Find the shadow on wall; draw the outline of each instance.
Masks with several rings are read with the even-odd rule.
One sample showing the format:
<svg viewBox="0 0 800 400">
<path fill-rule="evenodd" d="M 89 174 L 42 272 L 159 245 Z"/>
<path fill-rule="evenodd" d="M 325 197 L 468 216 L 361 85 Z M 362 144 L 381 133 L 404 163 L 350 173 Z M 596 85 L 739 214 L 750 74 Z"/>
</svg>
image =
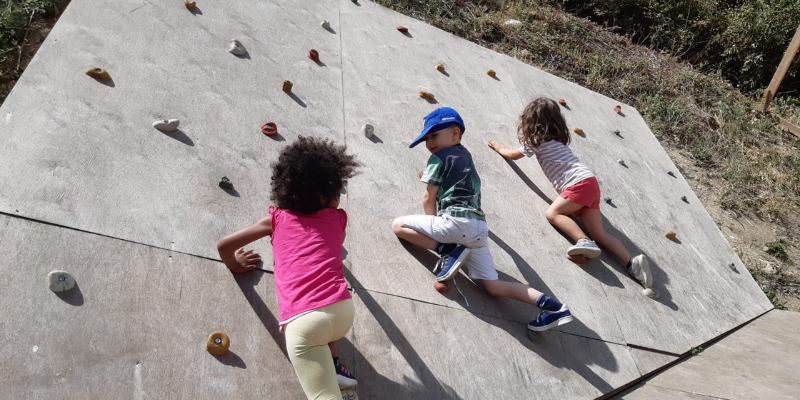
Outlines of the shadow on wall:
<svg viewBox="0 0 800 400">
<path fill-rule="evenodd" d="M 667 288 L 669 276 L 650 258 L 649 263 L 653 276 L 653 289 L 659 292 L 660 296 L 653 300 L 659 302 L 673 310 L 678 310 L 677 306 L 672 300 Z M 606 285 L 621 288 L 625 287 L 617 276 L 609 271 L 608 268 L 592 268 L 594 261 L 590 261 L 580 268 Z M 646 253 L 634 243 L 623 233 L 614 227 L 607 218 L 603 217 L 603 225 L 606 232 L 610 235 L 619 239 L 628 251 L 634 256 Z M 540 189 L 534 183 L 519 167 L 514 161 L 506 160 L 508 164 L 523 182 L 537 195 L 548 204 L 552 204 L 552 200 Z M 623 274 L 633 280 L 628 274 L 625 266 L 608 251 L 604 251 L 601 257 L 597 260 L 610 268 L 615 268 Z M 572 217 L 585 233 L 587 231 L 580 218 Z M 553 226 L 554 230 L 571 243 L 571 239 L 563 232 Z M 498 243 L 501 247 L 504 245 Z"/>
<path fill-rule="evenodd" d="M 286 358 L 288 360 L 284 335 L 279 330 L 278 321 L 271 312 L 266 304 L 256 291 L 256 287 L 263 276 L 266 272 L 256 269 L 242 274 L 237 274 L 231 273 L 237 284 L 248 302 L 258 317 Z"/>
<path fill-rule="evenodd" d="M 381 327 L 392 343 L 401 354 L 407 364 L 411 366 L 416 373 L 418 380 L 405 377 L 403 382 L 397 382 L 389 379 L 379 374 L 360 351 L 353 346 L 346 338 L 340 340 L 340 354 L 351 353 L 354 374 L 359 378 L 358 394 L 360 398 L 369 399 L 461 399 L 454 389 L 441 383 L 425 363 L 391 318 L 366 290 L 357 289 L 357 295 Z M 355 287 L 359 288 L 363 287 L 347 268 L 344 277 Z"/>
</svg>

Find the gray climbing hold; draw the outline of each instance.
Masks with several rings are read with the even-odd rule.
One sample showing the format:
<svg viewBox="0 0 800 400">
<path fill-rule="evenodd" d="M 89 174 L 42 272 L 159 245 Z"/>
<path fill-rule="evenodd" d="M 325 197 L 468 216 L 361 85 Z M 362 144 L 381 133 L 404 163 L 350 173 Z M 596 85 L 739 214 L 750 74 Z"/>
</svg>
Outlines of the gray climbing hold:
<svg viewBox="0 0 800 400">
<path fill-rule="evenodd" d="M 68 272 L 56 270 L 49 273 L 48 278 L 48 282 L 50 290 L 54 292 L 63 292 L 71 289 L 75 287 L 76 283 L 75 279 Z"/>
<path fill-rule="evenodd" d="M 323 20 L 321 24 L 321 27 L 325 29 L 330 29 L 330 25 L 329 21 L 325 20 Z"/>
<path fill-rule="evenodd" d="M 229 51 L 231 54 L 238 55 L 242 55 L 246 53 L 246 50 L 239 40 L 233 39 L 230 42 L 230 46 Z"/>
<path fill-rule="evenodd" d="M 612 199 L 610 197 L 606 197 L 605 199 L 604 197 L 604 202 L 610 205 L 612 204 Z"/>
<path fill-rule="evenodd" d="M 647 288 L 642 291 L 642 293 L 647 297 L 653 299 L 660 297 L 659 293 L 654 290 L 650 288 Z"/>
<path fill-rule="evenodd" d="M 370 124 L 365 124 L 362 128 L 361 130 L 364 135 L 368 138 L 372 138 L 374 133 L 374 127 Z"/>
<path fill-rule="evenodd" d="M 622 165 L 625 166 L 625 161 L 622 159 L 618 159 L 617 162 Z"/>
<path fill-rule="evenodd" d="M 175 131 L 178 127 L 180 123 L 179 119 L 171 119 L 169 120 L 160 120 L 156 121 L 152 124 L 154 128 L 160 130 L 170 132 Z"/>
</svg>

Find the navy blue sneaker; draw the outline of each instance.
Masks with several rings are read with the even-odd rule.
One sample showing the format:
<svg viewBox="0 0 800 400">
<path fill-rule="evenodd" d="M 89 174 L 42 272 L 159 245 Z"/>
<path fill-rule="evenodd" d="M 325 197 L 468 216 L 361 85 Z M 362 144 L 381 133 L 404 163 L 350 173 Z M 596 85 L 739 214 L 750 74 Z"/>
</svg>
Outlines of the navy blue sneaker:
<svg viewBox="0 0 800 400">
<path fill-rule="evenodd" d="M 528 329 L 534 331 L 544 331 L 571 322 L 573 318 L 567 306 L 563 305 L 560 311 L 552 313 L 540 313 L 538 317 L 534 320 L 529 322 Z"/>
<path fill-rule="evenodd" d="M 358 383 L 354 375 L 351 373 L 338 361 L 334 363 L 336 371 L 338 384 L 340 389 L 344 389 L 351 388 L 355 387 Z"/>
<path fill-rule="evenodd" d="M 436 276 L 437 281 L 442 282 L 449 280 L 456 275 L 470 255 L 470 249 L 461 245 L 459 245 L 448 254 L 442 256 L 442 260 L 439 265 L 441 266 L 442 270 Z"/>
</svg>

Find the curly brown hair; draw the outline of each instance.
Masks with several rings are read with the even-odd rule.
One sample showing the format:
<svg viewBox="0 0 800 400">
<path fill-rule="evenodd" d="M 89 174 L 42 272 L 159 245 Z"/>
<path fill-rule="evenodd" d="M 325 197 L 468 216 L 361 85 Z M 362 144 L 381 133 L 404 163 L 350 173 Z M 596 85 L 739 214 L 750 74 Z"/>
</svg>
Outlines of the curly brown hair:
<svg viewBox="0 0 800 400">
<path fill-rule="evenodd" d="M 521 115 L 517 135 L 519 142 L 523 145 L 527 144 L 533 147 L 537 147 L 546 141 L 556 140 L 568 146 L 571 138 L 564 118 L 561 113 L 559 105 L 553 100 L 545 97 L 540 97 L 531 102 L 525 109 Z"/>
<path fill-rule="evenodd" d="M 330 140 L 299 136 L 297 140 L 280 152 L 278 160 L 272 164 L 273 171 L 271 179 L 272 190 L 270 198 L 274 201 L 279 208 L 297 211 L 304 214 L 312 214 L 327 206 L 328 202 L 338 198 L 347 180 L 356 174 L 356 168 L 360 166 L 354 156 L 346 153 L 346 145 L 339 146 Z"/>
</svg>

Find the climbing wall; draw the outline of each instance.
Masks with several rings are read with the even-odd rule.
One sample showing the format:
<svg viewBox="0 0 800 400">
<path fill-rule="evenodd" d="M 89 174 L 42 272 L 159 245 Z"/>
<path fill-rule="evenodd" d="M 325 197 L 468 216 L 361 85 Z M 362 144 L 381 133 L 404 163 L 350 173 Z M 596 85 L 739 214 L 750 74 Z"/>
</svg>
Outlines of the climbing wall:
<svg viewBox="0 0 800 400">
<path fill-rule="evenodd" d="M 359 398 L 507 398 L 534 393 L 543 398 L 594 398 L 622 386 L 772 308 L 636 110 L 591 91 L 366 1 L 199 1 L 191 12 L 178 0 L 156 3 L 140 0 L 73 0 L 0 110 L 0 180 L 0 272 L 9 279 L 0 296 L 0 330 L 5 336 L 0 387 L 10 388 L 13 398 L 53 398 L 67 389 L 81 398 L 108 398 L 131 392 L 137 398 L 302 397 L 299 385 L 283 352 L 283 337 L 277 332 L 270 246 L 265 239 L 253 245 L 265 258 L 263 270 L 233 277 L 218 261 L 217 239 L 264 216 L 269 203 L 270 164 L 282 148 L 302 134 L 344 142 L 364 166 L 346 189 L 341 205 L 351 216 L 343 259 L 356 306 L 356 323 L 341 345 L 343 361 L 359 378 Z M 535 309 L 514 301 L 493 299 L 463 275 L 456 278 L 458 289 L 443 295 L 433 290 L 433 254 L 399 242 L 389 228 L 394 217 L 421 212 L 423 185 L 417 178 L 429 155 L 423 147 L 408 149 L 428 112 L 442 105 L 456 108 L 465 119 L 464 144 L 472 153 L 480 175 L 493 256 L 501 279 L 524 282 L 567 303 L 577 320 L 531 341 L 524 334 Z M 569 242 L 548 224 L 543 213 L 556 194 L 534 159 L 505 161 L 485 145 L 491 139 L 513 146 L 517 119 L 525 104 L 540 95 L 565 100 L 564 115 L 584 135 L 573 135 L 572 151 L 596 173 L 607 202 L 601 205 L 606 227 L 633 251 L 650 257 L 659 298 L 648 298 L 613 257 L 605 256 L 579 267 L 563 258 Z M 47 273 L 58 268 L 74 275 L 79 286 L 57 296 L 46 287 Z M 224 331 L 231 337 L 231 354 L 218 358 L 205 352 L 205 340 L 212 331 Z M 154 120 L 180 119 L 173 133 L 153 129 Z M 112 80 L 95 80 L 82 72 L 89 68 L 105 68 Z M 246 52 L 237 56 L 228 52 L 231 38 L 239 41 Z M 266 137 L 260 127 L 274 122 L 279 134 Z M 223 175 L 233 183 L 233 190 L 217 186 Z M 365 123 L 375 127 L 371 138 L 361 133 Z M 288 93 L 281 90 L 286 79 L 294 84 Z M 668 230 L 678 233 L 674 241 L 663 237 Z M 420 91 L 434 94 L 433 100 L 421 99 Z M 317 50 L 319 61 L 308 58 L 311 48 Z"/>
</svg>

